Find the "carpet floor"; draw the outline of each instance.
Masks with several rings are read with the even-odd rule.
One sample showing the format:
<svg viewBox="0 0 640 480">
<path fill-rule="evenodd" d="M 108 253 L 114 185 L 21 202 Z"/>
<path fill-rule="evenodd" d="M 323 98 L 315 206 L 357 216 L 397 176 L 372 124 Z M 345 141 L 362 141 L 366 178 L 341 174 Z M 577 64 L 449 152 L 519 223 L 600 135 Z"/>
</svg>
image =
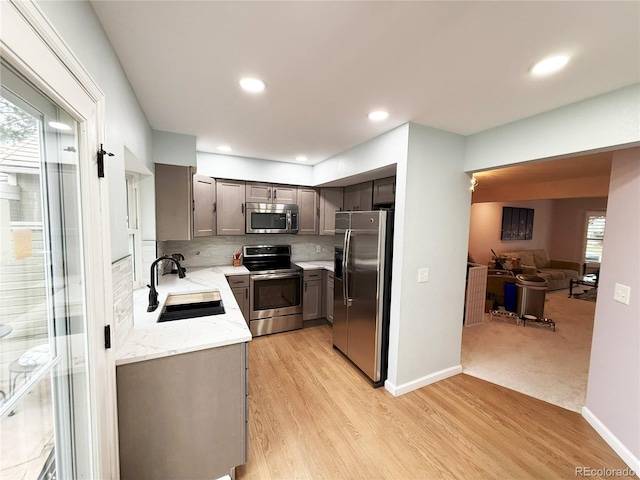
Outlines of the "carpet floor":
<svg viewBox="0 0 640 480">
<path fill-rule="evenodd" d="M 547 326 L 530 322 L 524 327 L 505 317 L 498 317 L 485 313 L 483 323 L 463 328 L 462 365 L 464 373 L 579 413 L 585 402 L 595 308 L 594 297 L 568 298 L 568 289 L 546 293 L 544 316 L 556 321 L 556 332 Z"/>
</svg>

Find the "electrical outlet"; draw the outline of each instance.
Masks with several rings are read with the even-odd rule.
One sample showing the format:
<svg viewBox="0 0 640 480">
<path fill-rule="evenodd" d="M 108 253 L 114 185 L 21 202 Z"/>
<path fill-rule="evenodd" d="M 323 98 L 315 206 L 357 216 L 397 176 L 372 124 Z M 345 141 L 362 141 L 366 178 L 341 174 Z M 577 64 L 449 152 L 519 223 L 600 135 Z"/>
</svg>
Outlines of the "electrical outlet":
<svg viewBox="0 0 640 480">
<path fill-rule="evenodd" d="M 420 268 L 418 272 L 418 283 L 423 283 L 428 282 L 429 273 L 429 269 L 427 268 Z"/>
<path fill-rule="evenodd" d="M 614 290 L 614 295 L 613 300 L 628 305 L 629 305 L 630 289 L 631 287 L 617 283 L 616 282 Z"/>
<path fill-rule="evenodd" d="M 316 253 L 321 253 L 322 250 L 321 245 L 316 245 Z"/>
</svg>

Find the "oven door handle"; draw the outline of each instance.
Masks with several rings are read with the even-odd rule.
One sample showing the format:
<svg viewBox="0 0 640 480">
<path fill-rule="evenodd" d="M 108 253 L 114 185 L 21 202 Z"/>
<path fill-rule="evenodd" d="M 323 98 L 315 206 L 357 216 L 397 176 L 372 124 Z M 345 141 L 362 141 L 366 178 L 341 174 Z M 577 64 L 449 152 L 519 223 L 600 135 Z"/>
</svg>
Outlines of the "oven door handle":
<svg viewBox="0 0 640 480">
<path fill-rule="evenodd" d="M 302 277 L 302 272 L 297 273 L 285 273 L 263 274 L 251 275 L 251 280 L 269 280 L 273 279 L 292 278 Z"/>
</svg>

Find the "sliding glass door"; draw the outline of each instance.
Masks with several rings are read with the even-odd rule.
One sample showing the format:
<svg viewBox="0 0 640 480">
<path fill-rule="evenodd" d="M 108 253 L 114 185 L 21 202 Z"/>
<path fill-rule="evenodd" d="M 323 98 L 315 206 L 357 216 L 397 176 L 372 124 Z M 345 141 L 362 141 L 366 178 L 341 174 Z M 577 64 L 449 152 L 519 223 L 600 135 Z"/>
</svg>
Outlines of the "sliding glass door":
<svg viewBox="0 0 640 480">
<path fill-rule="evenodd" d="M 87 313 L 85 288 L 79 165 L 79 127 L 73 118 L 8 66 L 2 63 L 0 99 L 0 420 L 0 478 L 92 478 L 92 441 L 88 371 Z"/>
</svg>

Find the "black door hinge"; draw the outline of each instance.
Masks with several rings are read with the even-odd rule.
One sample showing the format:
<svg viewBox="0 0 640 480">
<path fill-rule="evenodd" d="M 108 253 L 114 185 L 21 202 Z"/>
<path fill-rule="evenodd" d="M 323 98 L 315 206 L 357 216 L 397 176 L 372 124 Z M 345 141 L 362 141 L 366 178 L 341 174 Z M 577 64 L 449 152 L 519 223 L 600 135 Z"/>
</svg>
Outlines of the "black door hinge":
<svg viewBox="0 0 640 480">
<path fill-rule="evenodd" d="M 109 152 L 106 152 L 103 148 L 103 144 L 100 144 L 100 149 L 97 153 L 98 173 L 98 177 L 101 178 L 105 176 L 104 169 L 104 157 L 105 155 L 110 156 L 114 156 L 114 154 Z"/>
<path fill-rule="evenodd" d="M 111 347 L 111 332 L 110 325 L 108 325 L 104 327 L 105 342 L 105 349 L 110 349 Z"/>
</svg>

